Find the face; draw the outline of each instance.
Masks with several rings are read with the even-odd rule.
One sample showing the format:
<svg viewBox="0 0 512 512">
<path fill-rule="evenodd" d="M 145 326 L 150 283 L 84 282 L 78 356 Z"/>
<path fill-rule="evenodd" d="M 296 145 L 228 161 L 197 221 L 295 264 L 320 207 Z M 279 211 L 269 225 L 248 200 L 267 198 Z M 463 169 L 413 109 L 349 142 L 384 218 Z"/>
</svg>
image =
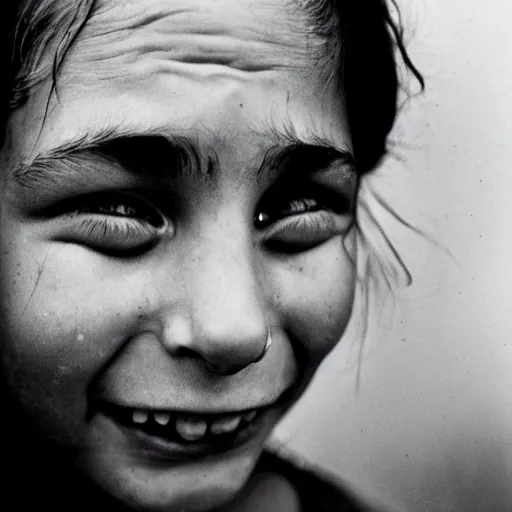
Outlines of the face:
<svg viewBox="0 0 512 512">
<path fill-rule="evenodd" d="M 306 386 L 319 363 L 340 339 L 350 317 L 355 283 L 352 213 L 357 184 L 341 93 L 322 65 L 323 42 L 307 34 L 308 20 L 297 8 L 284 1 L 110 0 L 101 3 L 66 59 L 45 118 L 50 83 L 44 84 L 11 118 L 2 157 L 1 265 L 3 369 L 15 399 L 46 436 L 65 449 L 74 465 L 115 498 L 146 510 L 206 510 L 229 501 L 245 486 L 273 426 Z M 269 330 L 273 344 L 260 360 Z"/>
</svg>

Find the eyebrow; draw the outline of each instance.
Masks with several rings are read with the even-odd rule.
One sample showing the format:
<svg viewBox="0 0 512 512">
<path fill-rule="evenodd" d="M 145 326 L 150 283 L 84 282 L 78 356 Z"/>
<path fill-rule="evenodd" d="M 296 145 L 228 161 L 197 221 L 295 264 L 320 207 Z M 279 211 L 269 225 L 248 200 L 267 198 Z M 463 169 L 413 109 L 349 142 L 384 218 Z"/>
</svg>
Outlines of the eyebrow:
<svg viewBox="0 0 512 512">
<path fill-rule="evenodd" d="M 162 180 L 176 175 L 188 175 L 196 179 L 206 181 L 215 178 L 219 171 L 219 157 L 212 145 L 200 144 L 196 138 L 148 132 L 136 133 L 122 133 L 115 129 L 102 131 L 93 135 L 87 134 L 81 137 L 67 141 L 62 144 L 35 156 L 31 162 L 19 165 L 12 174 L 17 184 L 24 188 L 34 188 L 49 182 L 57 183 L 66 178 L 67 174 L 88 172 L 79 164 L 103 163 L 101 169 L 105 169 L 105 164 L 118 165 L 124 170 L 140 176 Z M 307 174 L 327 168 L 335 163 L 356 173 L 355 159 L 350 151 L 334 147 L 330 141 L 315 137 L 308 141 L 287 135 L 277 138 L 275 144 L 266 151 L 256 171 L 256 179 L 262 179 L 265 175 L 286 172 Z M 254 173 L 254 166 L 249 166 L 248 174 Z"/>
<path fill-rule="evenodd" d="M 355 158 L 350 151 L 336 148 L 328 142 L 317 138 L 312 142 L 306 142 L 298 140 L 289 140 L 287 146 L 275 146 L 269 149 L 266 153 L 258 171 L 258 176 L 260 177 L 277 169 L 279 174 L 292 173 L 296 176 L 303 177 L 312 174 L 316 172 L 325 170 L 333 166 L 340 167 L 347 171 L 347 175 L 357 175 Z"/>
<path fill-rule="evenodd" d="M 24 162 L 14 169 L 13 178 L 20 186 L 30 188 L 48 182 L 58 182 L 66 177 L 66 175 L 87 172 L 79 164 L 98 164 L 103 172 L 110 166 L 117 166 L 136 175 L 152 178 L 165 178 L 177 173 L 190 173 L 205 179 L 212 177 L 218 165 L 216 152 L 186 137 L 170 137 L 150 132 L 137 133 L 122 133 L 116 130 L 105 130 L 92 135 L 88 134 L 68 141 L 38 154 L 29 162 Z M 163 162 L 168 162 L 164 167 Z"/>
</svg>

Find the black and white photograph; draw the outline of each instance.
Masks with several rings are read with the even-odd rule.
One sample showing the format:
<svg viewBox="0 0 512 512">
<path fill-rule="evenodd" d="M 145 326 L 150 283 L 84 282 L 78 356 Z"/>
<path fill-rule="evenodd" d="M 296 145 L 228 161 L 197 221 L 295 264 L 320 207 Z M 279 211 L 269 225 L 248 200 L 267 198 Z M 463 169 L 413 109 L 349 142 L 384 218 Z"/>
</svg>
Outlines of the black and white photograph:
<svg viewBox="0 0 512 512">
<path fill-rule="evenodd" d="M 146 512 L 512 512 L 512 228 L 508 228 L 512 207 L 512 3 L 500 0 L 5 0 L 0 7 L 0 386 L 2 409 L 3 510 Z"/>
</svg>

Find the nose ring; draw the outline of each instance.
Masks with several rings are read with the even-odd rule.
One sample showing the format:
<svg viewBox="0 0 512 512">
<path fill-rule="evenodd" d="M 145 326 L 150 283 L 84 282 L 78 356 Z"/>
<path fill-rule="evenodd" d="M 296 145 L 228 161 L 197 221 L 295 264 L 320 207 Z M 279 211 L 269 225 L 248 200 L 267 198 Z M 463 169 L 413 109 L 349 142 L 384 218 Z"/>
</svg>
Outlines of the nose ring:
<svg viewBox="0 0 512 512">
<path fill-rule="evenodd" d="M 271 333 L 269 327 L 267 327 L 267 337 L 262 353 L 254 360 L 254 364 L 262 360 L 269 349 L 272 343 Z"/>
</svg>

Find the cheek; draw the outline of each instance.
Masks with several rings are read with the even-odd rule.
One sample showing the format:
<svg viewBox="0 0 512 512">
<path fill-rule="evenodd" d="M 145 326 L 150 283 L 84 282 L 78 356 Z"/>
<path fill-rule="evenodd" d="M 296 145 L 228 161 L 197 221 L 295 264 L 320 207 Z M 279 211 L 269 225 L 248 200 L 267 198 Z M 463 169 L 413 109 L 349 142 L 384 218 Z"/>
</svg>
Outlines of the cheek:
<svg viewBox="0 0 512 512">
<path fill-rule="evenodd" d="M 303 366 L 316 367 L 335 346 L 345 331 L 351 315 L 356 281 L 355 260 L 355 250 L 351 249 L 347 250 L 340 236 L 298 258 L 281 271 L 277 281 L 279 285 L 275 295 L 281 311 L 285 318 L 285 323 L 299 358 L 303 360 Z"/>
<path fill-rule="evenodd" d="M 141 303 L 140 293 L 135 297 L 128 293 L 127 286 L 134 287 L 133 283 L 124 284 L 127 280 L 117 279 L 118 286 L 111 286 L 100 276 L 113 274 L 102 268 L 102 263 L 90 253 L 73 246 L 57 247 L 42 243 L 27 243 L 21 239 L 1 240 L 3 257 L 0 279 L 2 302 L 1 312 L 2 360 L 2 372 L 13 395 L 23 408 L 36 417 L 38 424 L 53 431 L 56 424 L 60 435 L 66 434 L 63 430 L 75 428 L 83 419 L 87 411 L 87 391 L 96 378 L 104 371 L 112 358 L 131 334 Z"/>
</svg>

